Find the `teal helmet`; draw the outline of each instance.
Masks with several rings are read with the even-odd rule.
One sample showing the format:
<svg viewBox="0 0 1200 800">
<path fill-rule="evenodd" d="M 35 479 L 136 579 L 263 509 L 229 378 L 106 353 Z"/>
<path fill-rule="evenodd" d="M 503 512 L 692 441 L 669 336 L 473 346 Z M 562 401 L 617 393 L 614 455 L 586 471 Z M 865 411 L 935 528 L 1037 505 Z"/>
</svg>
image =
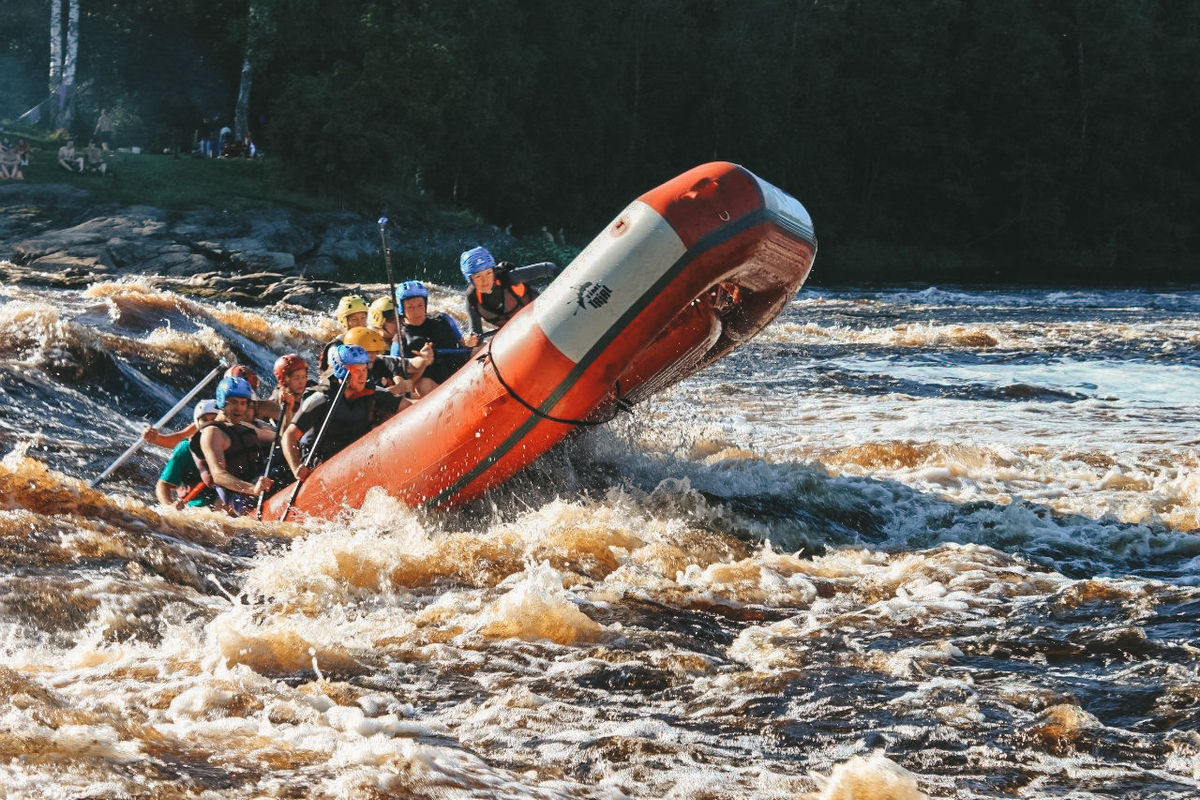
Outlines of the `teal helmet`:
<svg viewBox="0 0 1200 800">
<path fill-rule="evenodd" d="M 226 377 L 219 382 L 215 393 L 216 407 L 223 410 L 229 397 L 240 397 L 249 401 L 253 399 L 253 391 L 248 381 L 240 377 Z"/>
<path fill-rule="evenodd" d="M 358 345 L 349 345 L 343 344 L 338 346 L 332 351 L 330 360 L 334 376 L 339 380 L 344 380 L 348 372 L 347 366 L 368 364 L 370 360 L 367 350 Z"/>
<path fill-rule="evenodd" d="M 480 245 L 472 249 L 465 251 L 460 255 L 460 269 L 466 281 L 470 284 L 472 275 L 495 268 L 496 263 L 493 257 L 487 249 Z"/>
<path fill-rule="evenodd" d="M 428 300 L 429 293 L 426 287 L 420 281 L 411 280 L 403 282 L 399 285 L 396 291 L 396 297 L 398 302 L 402 305 L 403 301 L 411 298 L 418 297 Z"/>
</svg>

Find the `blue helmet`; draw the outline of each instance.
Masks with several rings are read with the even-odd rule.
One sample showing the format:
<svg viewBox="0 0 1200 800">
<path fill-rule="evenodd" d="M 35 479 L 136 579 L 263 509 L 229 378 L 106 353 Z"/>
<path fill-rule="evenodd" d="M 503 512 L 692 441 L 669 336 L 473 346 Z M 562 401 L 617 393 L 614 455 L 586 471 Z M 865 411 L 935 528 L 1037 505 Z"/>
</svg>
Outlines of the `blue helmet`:
<svg viewBox="0 0 1200 800">
<path fill-rule="evenodd" d="M 253 400 L 253 392 L 249 383 L 246 379 L 239 377 L 226 377 L 219 382 L 215 393 L 216 407 L 220 409 L 225 409 L 227 397 L 240 397 L 249 400 Z"/>
<path fill-rule="evenodd" d="M 366 365 L 370 361 L 368 352 L 362 347 L 358 345 L 350 345 L 342 344 L 333 349 L 330 360 L 334 376 L 339 380 L 343 380 L 348 372 L 347 367 L 353 365 Z"/>
<path fill-rule="evenodd" d="M 396 297 L 398 302 L 403 304 L 403 301 L 415 297 L 419 297 L 428 300 L 429 293 L 426 287 L 420 281 L 410 280 L 400 284 L 396 291 Z"/>
<path fill-rule="evenodd" d="M 470 284 L 472 275 L 495 268 L 496 262 L 488 250 L 480 245 L 472 249 L 465 251 L 460 255 L 460 268 L 465 280 Z"/>
</svg>

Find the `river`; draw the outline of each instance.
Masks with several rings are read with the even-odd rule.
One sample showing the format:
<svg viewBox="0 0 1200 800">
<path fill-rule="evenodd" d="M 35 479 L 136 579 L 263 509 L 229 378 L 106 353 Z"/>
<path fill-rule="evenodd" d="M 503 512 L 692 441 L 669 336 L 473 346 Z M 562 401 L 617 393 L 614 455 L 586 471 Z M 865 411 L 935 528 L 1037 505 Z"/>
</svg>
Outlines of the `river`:
<svg viewBox="0 0 1200 800">
<path fill-rule="evenodd" d="M 1200 289 L 806 288 L 756 341 L 608 425 L 573 436 L 507 485 L 457 512 L 413 511 L 380 494 L 335 524 L 270 524 L 155 506 L 151 488 L 167 452 L 148 446 L 95 491 L 86 485 L 224 355 L 267 374 L 276 354 L 315 351 L 333 324 L 299 308 L 250 309 L 177 295 L 135 278 L 76 289 L 0 286 L 0 791 L 13 798 L 779 798 L 895 800 L 922 798 L 1193 798 L 1200 795 L 1200 451 L 1194 415 L 1200 391 Z M 440 288 L 433 305 L 457 310 L 452 288 Z"/>
</svg>

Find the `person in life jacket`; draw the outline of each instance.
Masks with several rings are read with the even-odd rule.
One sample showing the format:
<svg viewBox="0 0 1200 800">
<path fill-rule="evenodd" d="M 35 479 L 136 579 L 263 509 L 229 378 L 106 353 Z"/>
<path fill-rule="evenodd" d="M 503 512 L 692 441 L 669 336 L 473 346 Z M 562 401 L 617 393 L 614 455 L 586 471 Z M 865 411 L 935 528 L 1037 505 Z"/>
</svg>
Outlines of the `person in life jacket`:
<svg viewBox="0 0 1200 800">
<path fill-rule="evenodd" d="M 543 262 L 518 268 L 507 262 L 496 263 L 492 255 L 486 248 L 478 246 L 460 254 L 460 269 L 468 285 L 464 294 L 470 329 L 465 341 L 470 348 L 476 346 L 483 334 L 483 322 L 498 330 L 521 308 L 533 302 L 539 294 L 531 282 L 552 279 L 558 272 L 558 266 L 551 262 Z"/>
<path fill-rule="evenodd" d="M 403 313 L 402 346 L 405 355 L 428 354 L 431 360 L 421 373 L 414 374 L 416 389 L 419 396 L 423 396 L 443 382 L 466 363 L 470 356 L 470 347 L 464 340 L 455 321 L 449 314 L 442 312 L 432 315 L 427 314 L 429 291 L 420 281 L 405 281 L 398 286 L 396 292 Z"/>
<path fill-rule="evenodd" d="M 176 445 L 170 457 L 161 471 L 155 489 L 156 500 L 163 505 L 171 505 L 181 509 L 192 488 L 203 481 L 201 474 L 190 447 L 191 441 L 181 439 Z M 214 399 L 204 399 L 195 406 L 193 420 L 199 431 L 216 420 L 218 409 Z M 216 493 L 210 487 L 202 490 L 189 500 L 186 505 L 195 507 L 212 505 L 216 498 Z"/>
<path fill-rule="evenodd" d="M 253 393 L 249 383 L 241 377 L 226 377 L 219 382 L 216 393 L 216 404 L 219 410 L 217 420 L 199 433 L 199 442 L 204 464 L 218 493 L 229 511 L 235 514 L 241 514 L 255 507 L 257 496 L 271 489 L 272 481 L 263 475 L 267 451 L 274 438 L 274 432 L 268 427 L 258 427 L 253 424 Z"/>
<path fill-rule="evenodd" d="M 191 423 L 184 428 L 174 433 L 166 434 L 161 432 L 153 426 L 148 426 L 143 430 L 142 439 L 148 443 L 167 448 L 175 448 L 179 442 L 193 438 L 199 429 L 195 423 Z M 227 369 L 223 377 L 242 377 L 249 383 L 253 392 L 257 392 L 259 381 L 258 375 L 246 365 L 236 364 Z M 253 400 L 254 412 L 253 419 L 277 419 L 280 410 L 273 400 Z"/>
<path fill-rule="evenodd" d="M 273 426 L 278 420 L 281 408 L 276 400 L 269 398 L 252 400 L 252 421 L 259 426 L 268 424 Z M 259 385 L 259 376 L 247 366 L 242 364 L 236 364 L 227 369 L 224 377 L 242 377 L 250 384 L 252 392 L 257 399 Z"/>
<path fill-rule="evenodd" d="M 361 346 L 368 354 L 368 376 L 372 381 L 398 397 L 410 394 L 414 391 L 414 383 L 408 376 L 415 373 L 419 375 L 425 368 L 427 361 L 432 361 L 432 347 L 426 356 L 420 356 L 410 359 L 385 355 L 387 344 L 377 330 L 360 327 L 349 330 L 344 337 L 344 344 Z M 406 398 L 401 401 L 401 410 L 411 404 L 412 400 Z"/>
<path fill-rule="evenodd" d="M 396 305 L 393 298 L 385 295 L 373 301 L 368 309 L 367 324 L 368 328 L 377 332 L 381 335 L 385 343 L 385 353 L 389 350 L 398 328 L 398 316 L 396 312 Z"/>
<path fill-rule="evenodd" d="M 343 335 L 352 328 L 367 325 L 369 307 L 364 298 L 358 294 L 342 296 L 334 313 L 341 330 L 333 339 L 326 343 L 320 355 L 318 366 L 318 371 L 322 380 L 326 377 L 330 364 L 330 354 L 333 349 L 343 343 Z"/>
<path fill-rule="evenodd" d="M 411 380 L 415 376 L 419 377 L 421 372 L 433 359 L 432 351 L 410 358 L 392 355 L 392 346 L 398 326 L 397 306 L 393 298 L 388 295 L 373 301 L 368 313 L 368 328 L 381 336 L 385 346 L 378 359 L 372 362 L 371 377 L 384 386 L 391 386 L 402 380 Z M 361 342 L 357 342 L 371 352 L 373 351 Z"/>
<path fill-rule="evenodd" d="M 273 373 L 278 384 L 269 399 L 279 404 L 283 415 L 280 423 L 285 429 L 305 395 L 308 388 L 308 364 L 299 354 L 290 353 L 279 357 L 273 365 Z"/>
<path fill-rule="evenodd" d="M 295 416 L 284 432 L 282 449 L 286 460 L 297 480 L 305 480 L 312 470 L 304 463 L 311 457 L 312 467 L 340 451 L 396 412 L 400 406 L 399 398 L 370 380 L 368 375 L 369 355 L 360 345 L 341 344 L 331 354 L 331 372 L 328 382 L 320 384 L 304 400 Z"/>
</svg>

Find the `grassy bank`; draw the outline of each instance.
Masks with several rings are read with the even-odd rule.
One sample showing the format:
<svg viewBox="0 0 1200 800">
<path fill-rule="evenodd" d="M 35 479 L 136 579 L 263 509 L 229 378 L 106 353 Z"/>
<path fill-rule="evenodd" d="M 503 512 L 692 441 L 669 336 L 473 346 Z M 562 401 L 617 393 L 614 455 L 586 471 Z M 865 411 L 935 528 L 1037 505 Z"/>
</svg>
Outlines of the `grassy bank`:
<svg viewBox="0 0 1200 800">
<path fill-rule="evenodd" d="M 283 178 L 277 165 L 266 159 L 208 159 L 148 153 L 111 152 L 106 155 L 109 171 L 105 176 L 94 173 L 80 174 L 67 171 L 57 164 L 58 141 L 47 139 L 31 141 L 35 149 L 30 165 L 23 169 L 27 183 L 64 183 L 88 190 L 96 204 L 150 205 L 169 210 L 184 210 L 200 207 L 236 211 L 268 207 L 282 207 L 310 211 L 344 208 L 346 204 L 317 192 L 302 192 L 291 187 Z"/>
<path fill-rule="evenodd" d="M 280 208 L 303 212 L 345 211 L 374 222 L 383 213 L 402 231 L 389 238 L 396 273 L 442 282 L 457 282 L 457 254 L 476 243 L 497 244 L 496 257 L 521 263 L 549 260 L 565 265 L 578 251 L 577 246 L 549 241 L 544 234 L 507 236 L 466 210 L 444 208 L 422 196 L 369 186 L 354 198 L 337 197 L 314 190 L 295 189 L 272 159 L 210 159 L 162 154 L 111 152 L 105 157 L 110 169 L 106 175 L 71 173 L 57 164 L 58 141 L 28 137 L 35 148 L 31 163 L 23 169 L 26 184 L 67 184 L 87 191 L 95 207 L 146 205 L 177 213 L 199 208 L 236 212 Z M 340 279 L 346 282 L 379 280 L 382 258 L 373 256 L 338 263 Z M 14 140 L 23 134 L 9 134 Z"/>
</svg>

